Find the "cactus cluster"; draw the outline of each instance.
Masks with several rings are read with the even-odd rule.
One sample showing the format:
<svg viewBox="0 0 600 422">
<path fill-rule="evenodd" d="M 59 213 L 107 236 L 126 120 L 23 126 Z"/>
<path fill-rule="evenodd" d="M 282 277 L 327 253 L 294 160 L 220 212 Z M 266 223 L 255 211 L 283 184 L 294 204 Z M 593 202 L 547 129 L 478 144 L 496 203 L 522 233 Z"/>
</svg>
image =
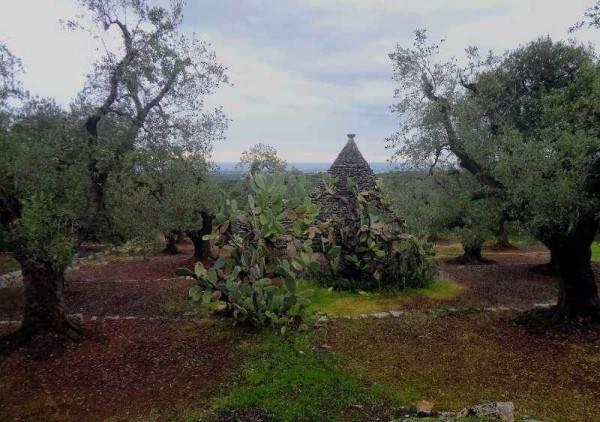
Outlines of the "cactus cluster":
<svg viewBox="0 0 600 422">
<path fill-rule="evenodd" d="M 311 290 L 298 291 L 298 275 L 307 270 L 315 270 L 319 264 L 313 261 L 311 241 L 300 239 L 306 237 L 319 211 L 318 206 L 312 203 L 301 180 L 293 175 L 285 174 L 265 175 L 258 173 L 250 177 L 251 190 L 245 209 L 238 209 L 236 201 L 228 199 L 216 219 L 216 225 L 212 234 L 205 237 L 212 242 L 216 260 L 210 269 L 206 269 L 202 263 L 197 263 L 194 271 L 179 269 L 178 274 L 193 277 L 198 283 L 190 289 L 190 295 L 193 300 L 207 304 L 216 301 L 224 303 L 226 312 L 240 323 L 258 328 L 277 327 L 283 330 L 302 326 L 304 310 L 310 301 Z"/>
</svg>

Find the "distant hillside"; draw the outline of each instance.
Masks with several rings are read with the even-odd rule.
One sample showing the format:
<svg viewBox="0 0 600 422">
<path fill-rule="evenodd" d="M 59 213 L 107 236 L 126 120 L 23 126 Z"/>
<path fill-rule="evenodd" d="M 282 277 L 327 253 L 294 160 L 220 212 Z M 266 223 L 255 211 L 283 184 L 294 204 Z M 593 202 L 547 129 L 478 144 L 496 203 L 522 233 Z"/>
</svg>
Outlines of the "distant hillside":
<svg viewBox="0 0 600 422">
<path fill-rule="evenodd" d="M 327 171 L 331 165 L 331 163 L 325 162 L 289 162 L 287 169 L 290 170 L 295 169 L 304 173 L 313 174 Z M 228 178 L 234 178 L 239 177 L 245 174 L 245 170 L 237 167 L 237 163 L 233 162 L 217 162 L 218 172 L 221 176 Z M 405 170 L 409 167 L 403 163 L 397 163 L 391 164 L 387 162 L 371 162 L 370 165 L 375 174 L 379 174 L 394 171 L 400 171 Z"/>
</svg>

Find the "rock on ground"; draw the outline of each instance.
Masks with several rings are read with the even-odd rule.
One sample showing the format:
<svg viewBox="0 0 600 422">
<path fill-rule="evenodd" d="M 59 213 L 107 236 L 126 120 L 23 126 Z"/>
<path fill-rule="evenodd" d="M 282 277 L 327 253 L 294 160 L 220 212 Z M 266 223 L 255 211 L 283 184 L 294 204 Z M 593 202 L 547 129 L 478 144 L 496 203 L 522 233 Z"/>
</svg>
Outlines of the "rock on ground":
<svg viewBox="0 0 600 422">
<path fill-rule="evenodd" d="M 430 416 L 432 412 L 434 405 L 433 403 L 425 400 L 421 400 L 416 403 L 416 407 L 417 415 L 420 416 Z"/>
<path fill-rule="evenodd" d="M 490 417 L 509 422 L 514 422 L 514 406 L 512 402 L 492 402 L 468 407 L 460 411 L 457 416 L 462 417 L 472 416 L 479 417 Z"/>
</svg>

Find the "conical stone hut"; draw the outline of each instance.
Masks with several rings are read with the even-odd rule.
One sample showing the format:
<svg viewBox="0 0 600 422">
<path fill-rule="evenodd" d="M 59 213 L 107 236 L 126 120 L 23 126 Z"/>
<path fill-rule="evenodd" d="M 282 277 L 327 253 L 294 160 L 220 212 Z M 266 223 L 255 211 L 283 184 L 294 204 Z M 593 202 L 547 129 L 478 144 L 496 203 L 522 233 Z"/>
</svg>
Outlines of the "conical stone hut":
<svg viewBox="0 0 600 422">
<path fill-rule="evenodd" d="M 327 172 L 335 179 L 335 185 L 336 195 L 334 196 L 324 194 L 324 184 L 321 182 L 313 195 L 314 200 L 319 203 L 321 208 L 318 220 L 323 221 L 329 220 L 341 222 L 345 218 L 352 213 L 355 198 L 348 186 L 348 179 L 351 178 L 356 182 L 360 190 L 371 190 L 376 188 L 376 183 L 374 173 L 358 148 L 354 139 L 356 134 L 348 134 L 347 142 Z"/>
</svg>

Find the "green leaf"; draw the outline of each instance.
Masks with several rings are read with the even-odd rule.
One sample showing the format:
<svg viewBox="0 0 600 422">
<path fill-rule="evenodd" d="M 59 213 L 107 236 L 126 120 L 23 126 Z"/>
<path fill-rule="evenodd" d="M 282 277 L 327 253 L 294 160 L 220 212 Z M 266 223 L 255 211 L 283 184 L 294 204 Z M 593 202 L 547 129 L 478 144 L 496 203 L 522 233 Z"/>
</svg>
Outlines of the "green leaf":
<svg viewBox="0 0 600 422">
<path fill-rule="evenodd" d="M 208 281 L 209 281 L 214 285 L 216 284 L 218 280 L 218 276 L 216 271 L 215 268 L 211 268 L 208 272 L 207 277 Z"/>
<path fill-rule="evenodd" d="M 312 253 L 312 240 L 310 239 L 308 239 L 304 241 L 303 245 L 303 249 L 307 252 Z"/>
<path fill-rule="evenodd" d="M 291 277 L 287 277 L 285 283 L 285 285 L 288 291 L 292 293 L 294 293 L 296 290 L 297 283 L 296 283 L 295 279 Z"/>
<path fill-rule="evenodd" d="M 257 187 L 264 191 L 265 188 L 265 178 L 263 174 L 259 173 L 256 173 L 254 177 L 254 181 Z"/>
<path fill-rule="evenodd" d="M 202 262 L 198 262 L 195 264 L 194 271 L 195 273 L 198 278 L 203 279 L 206 277 L 207 272 Z"/>
<path fill-rule="evenodd" d="M 218 270 L 224 267 L 225 263 L 225 261 L 224 257 L 219 257 L 215 262 L 213 265 L 214 270 Z"/>
<path fill-rule="evenodd" d="M 202 296 L 203 292 L 204 292 L 203 289 L 198 286 L 192 286 L 189 290 L 188 294 L 193 301 L 199 301 Z"/>
<path fill-rule="evenodd" d="M 295 270 L 300 271 L 303 269 L 303 266 L 299 261 L 297 257 L 291 261 L 292 266 Z"/>
</svg>

